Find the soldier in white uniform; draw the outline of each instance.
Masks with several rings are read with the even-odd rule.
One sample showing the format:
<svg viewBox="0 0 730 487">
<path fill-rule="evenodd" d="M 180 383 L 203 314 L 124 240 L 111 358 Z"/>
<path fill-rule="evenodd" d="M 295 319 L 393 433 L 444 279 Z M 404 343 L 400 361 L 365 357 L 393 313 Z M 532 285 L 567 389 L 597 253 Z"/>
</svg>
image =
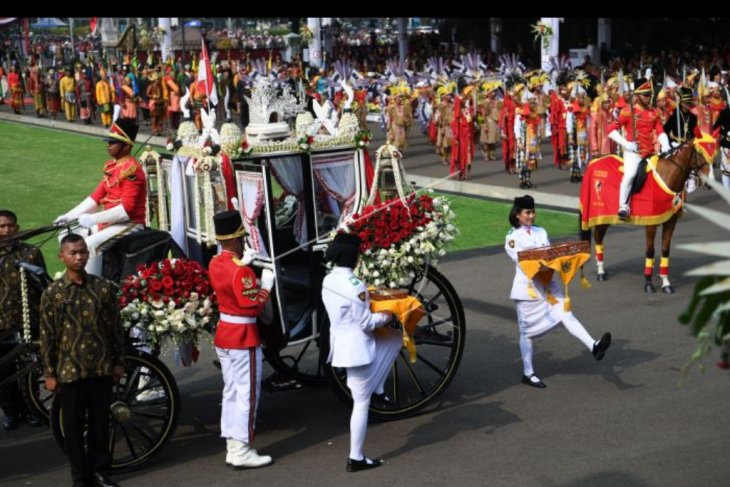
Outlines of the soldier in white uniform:
<svg viewBox="0 0 730 487">
<path fill-rule="evenodd" d="M 570 333 L 581 341 L 593 354 L 596 360 L 601 360 L 611 343 L 611 333 L 605 333 L 599 341 L 595 341 L 571 311 L 564 311 L 563 305 L 564 297 L 561 285 L 555 274 L 546 289 L 538 279 L 529 280 L 518 264 L 518 251 L 550 245 L 546 230 L 533 225 L 535 217 L 535 208 L 534 199 L 528 195 L 521 197 L 516 197 L 508 219 L 513 227 L 506 236 L 505 250 L 516 266 L 516 270 L 510 297 L 515 300 L 520 334 L 519 344 L 523 362 L 523 370 L 522 383 L 539 388 L 546 388 L 544 382 L 535 374 L 532 363 L 533 349 L 533 338 L 544 334 L 561 322 Z M 555 297 L 557 302 L 551 305 L 547 299 L 547 291 Z"/>
<path fill-rule="evenodd" d="M 402 337 L 400 331 L 389 329 L 390 333 L 383 337 L 374 335 L 374 330 L 392 323 L 392 314 L 385 312 L 371 313 L 368 287 L 353 274 L 359 255 L 360 238 L 355 235 L 340 233 L 327 250 L 326 257 L 336 265 L 323 281 L 322 298 L 330 320 L 330 354 L 328 360 L 335 367 L 347 367 L 347 384 L 351 391 L 353 399 L 353 409 L 350 421 L 350 452 L 347 464 L 347 472 L 353 472 L 379 467 L 384 460 L 367 458 L 362 452 L 367 430 L 368 411 L 372 394 L 383 396 L 385 380 L 402 346 Z"/>
</svg>

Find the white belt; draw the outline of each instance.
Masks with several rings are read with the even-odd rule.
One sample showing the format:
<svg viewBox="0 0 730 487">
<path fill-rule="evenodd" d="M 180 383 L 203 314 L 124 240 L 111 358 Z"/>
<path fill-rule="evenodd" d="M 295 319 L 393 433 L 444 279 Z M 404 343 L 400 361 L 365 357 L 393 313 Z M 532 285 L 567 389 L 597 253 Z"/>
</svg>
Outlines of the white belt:
<svg viewBox="0 0 730 487">
<path fill-rule="evenodd" d="M 256 317 L 240 316 L 232 315 L 224 313 L 220 313 L 220 320 L 232 324 L 255 324 L 257 320 L 256 321 Z"/>
</svg>

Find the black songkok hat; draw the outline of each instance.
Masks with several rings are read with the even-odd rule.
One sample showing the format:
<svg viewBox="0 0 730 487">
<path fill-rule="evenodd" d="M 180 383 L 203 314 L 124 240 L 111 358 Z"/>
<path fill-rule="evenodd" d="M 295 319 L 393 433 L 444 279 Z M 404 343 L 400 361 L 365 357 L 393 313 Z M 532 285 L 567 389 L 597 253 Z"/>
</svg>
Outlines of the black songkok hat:
<svg viewBox="0 0 730 487">
<path fill-rule="evenodd" d="M 325 256 L 327 260 L 331 261 L 337 266 L 353 268 L 356 266 L 359 255 L 359 248 L 361 244 L 361 240 L 356 234 L 342 233 L 338 233 L 335 237 L 333 241 L 328 247 Z"/>
<path fill-rule="evenodd" d="M 531 209 L 535 210 L 535 205 L 534 200 L 531 196 L 527 195 L 520 197 L 515 197 L 513 205 L 516 208 L 520 210 Z"/>
<path fill-rule="evenodd" d="M 216 236 L 217 240 L 221 241 L 234 239 L 242 236 L 246 234 L 240 213 L 234 210 L 219 212 L 213 217 Z"/>
</svg>

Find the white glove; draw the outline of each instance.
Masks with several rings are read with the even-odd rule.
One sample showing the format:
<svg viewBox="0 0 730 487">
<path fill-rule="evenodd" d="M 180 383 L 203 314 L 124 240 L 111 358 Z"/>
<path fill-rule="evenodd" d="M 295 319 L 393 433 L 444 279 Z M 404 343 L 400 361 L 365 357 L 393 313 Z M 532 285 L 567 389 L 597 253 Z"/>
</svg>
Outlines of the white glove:
<svg viewBox="0 0 730 487">
<path fill-rule="evenodd" d="M 261 289 L 266 289 L 264 290 L 270 291 L 273 287 L 275 277 L 273 272 L 269 269 L 264 269 L 261 276 Z"/>
<path fill-rule="evenodd" d="M 55 220 L 54 219 L 54 224 L 61 221 L 68 222 L 68 221 L 76 219 L 83 214 L 93 212 L 98 208 L 98 204 L 90 197 L 86 197 L 82 202 L 72 209 L 65 214 L 60 216 Z M 62 225 L 62 223 L 58 223 L 58 224 Z"/>
<path fill-rule="evenodd" d="M 94 215 L 86 213 L 87 214 L 82 214 L 78 219 L 78 224 L 82 227 L 86 228 L 90 228 L 94 226 L 96 224 L 95 220 Z"/>
<path fill-rule="evenodd" d="M 667 152 L 672 149 L 671 148 L 668 137 L 666 133 L 663 133 L 659 135 L 657 139 L 660 144 L 660 148 L 663 153 Z"/>
<path fill-rule="evenodd" d="M 90 214 L 86 213 L 79 217 L 79 224 L 86 228 L 90 228 L 96 224 L 114 224 L 129 221 L 129 217 L 121 204 L 109 209 L 98 213 Z"/>
<path fill-rule="evenodd" d="M 638 152 L 638 145 L 634 142 L 630 142 L 621 135 L 618 130 L 614 130 L 607 136 L 612 140 L 622 147 L 627 151 L 634 152 Z"/>
<path fill-rule="evenodd" d="M 253 261 L 255 259 L 258 257 L 258 253 L 252 248 L 251 247 L 247 247 L 244 251 L 241 261 L 242 262 L 244 266 L 249 266 Z"/>
<path fill-rule="evenodd" d="M 63 226 L 67 224 L 69 220 L 66 214 L 62 214 L 64 215 L 60 215 L 54 219 L 52 223 L 53 223 L 54 226 Z"/>
</svg>

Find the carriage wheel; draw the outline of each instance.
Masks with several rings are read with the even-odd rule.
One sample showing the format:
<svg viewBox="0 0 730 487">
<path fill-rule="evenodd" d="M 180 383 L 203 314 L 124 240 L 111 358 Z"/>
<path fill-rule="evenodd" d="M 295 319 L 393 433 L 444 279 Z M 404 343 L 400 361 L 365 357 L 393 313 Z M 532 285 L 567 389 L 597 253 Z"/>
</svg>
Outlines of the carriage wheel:
<svg viewBox="0 0 730 487">
<path fill-rule="evenodd" d="M 180 402 L 178 388 L 170 371 L 159 359 L 149 354 L 127 347 L 126 354 L 125 374 L 118 384 L 114 384 L 112 403 L 110 410 L 110 448 L 112 455 L 112 470 L 118 471 L 131 469 L 141 466 L 157 454 L 176 429 L 180 414 Z M 54 437 L 61 448 L 65 446 L 60 401 L 55 400 L 51 417 L 51 425 Z"/>
<path fill-rule="evenodd" d="M 411 416 L 437 398 L 446 388 L 456 373 L 463 351 L 465 339 L 465 317 L 461 302 L 454 289 L 445 277 L 432 267 L 428 267 L 426 274 L 415 278 L 408 289 L 410 295 L 417 297 L 424 305 L 426 314 L 421 320 L 414 334 L 417 354 L 416 363 L 410 363 L 407 351 L 402 348 L 385 383 L 385 393 L 392 400 L 392 404 L 370 403 L 370 417 L 381 420 L 393 420 Z M 352 404 L 351 394 L 346 384 L 346 369 L 327 367 L 334 389 L 338 396 L 348 404 Z"/>
<path fill-rule="evenodd" d="M 30 372 L 21 379 L 20 384 L 21 392 L 26 402 L 39 416 L 47 421 L 50 419 L 54 395 L 45 388 L 45 380 L 40 362 L 37 367 L 33 368 Z"/>
<path fill-rule="evenodd" d="M 303 339 L 293 343 L 288 343 L 283 349 L 275 350 L 264 346 L 264 353 L 267 360 L 274 369 L 281 380 L 294 379 L 308 386 L 316 387 L 326 385 L 328 381 L 325 362 L 326 356 L 322 359 L 322 353 L 327 352 L 319 345 L 329 338 L 320 332 L 317 336 Z M 317 314 L 326 313 L 322 311 Z"/>
</svg>

